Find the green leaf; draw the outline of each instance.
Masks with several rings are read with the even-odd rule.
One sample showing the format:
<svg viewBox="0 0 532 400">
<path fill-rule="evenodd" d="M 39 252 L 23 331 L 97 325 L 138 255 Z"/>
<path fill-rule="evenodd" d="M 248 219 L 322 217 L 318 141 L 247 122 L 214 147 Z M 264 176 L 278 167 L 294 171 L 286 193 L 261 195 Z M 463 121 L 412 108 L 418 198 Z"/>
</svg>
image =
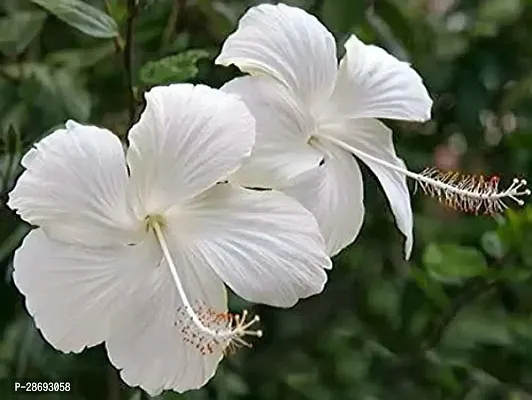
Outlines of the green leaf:
<svg viewBox="0 0 532 400">
<path fill-rule="evenodd" d="M 0 18 L 0 32 L 2 32 L 0 36 L 0 51 L 7 55 L 17 55 L 23 52 L 34 38 L 38 35 L 42 28 L 47 14 L 41 11 L 21 11 L 6 17 Z"/>
<path fill-rule="evenodd" d="M 190 50 L 155 61 L 146 63 L 140 70 L 139 74 L 142 82 L 148 85 L 166 84 L 186 81 L 195 77 L 199 71 L 196 64 L 201 59 L 207 58 L 209 54 L 206 50 L 197 49 Z"/>
<path fill-rule="evenodd" d="M 506 250 L 497 233 L 492 231 L 493 232 L 487 232 L 482 236 L 481 241 L 482 246 L 486 252 L 491 256 L 497 259 L 503 258 L 506 252 Z"/>
<path fill-rule="evenodd" d="M 206 18 L 209 29 L 218 39 L 222 41 L 231 33 L 234 28 L 235 22 L 233 14 L 229 8 L 221 2 L 217 2 L 209 0 L 198 0 L 196 4 L 199 10 L 204 16 Z"/>
<path fill-rule="evenodd" d="M 324 23 L 336 30 L 344 33 L 350 31 L 352 27 L 360 23 L 364 20 L 366 8 L 368 7 L 367 2 L 363 1 L 341 0 L 325 0 L 320 10 L 323 16 Z"/>
<path fill-rule="evenodd" d="M 91 100 L 90 95 L 83 85 L 83 81 L 75 71 L 71 71 L 65 68 L 56 69 L 43 64 L 29 63 L 20 65 L 21 75 L 25 84 L 19 89 L 21 94 L 26 101 L 30 98 L 34 100 L 38 99 L 43 102 L 40 106 L 44 108 L 47 105 L 53 106 L 52 109 L 63 111 L 65 117 L 72 118 L 82 122 L 87 121 L 90 115 L 91 107 Z M 29 86 L 33 80 L 37 84 L 38 96 L 35 95 L 35 87 Z"/>
<path fill-rule="evenodd" d="M 121 25 L 125 20 L 128 14 L 127 3 L 121 0 L 107 0 L 106 5 L 107 11 L 109 14 L 118 25 Z"/>
<path fill-rule="evenodd" d="M 94 7 L 80 0 L 31 0 L 64 22 L 84 33 L 90 36 L 98 38 L 112 38 L 118 36 L 118 28 L 116 23 L 110 16 Z"/>
<path fill-rule="evenodd" d="M 56 93 L 59 99 L 61 99 L 68 114 L 73 118 L 83 122 L 88 120 L 91 112 L 91 100 L 90 95 L 79 83 L 76 79 L 70 72 L 63 69 L 54 72 L 54 79 L 56 86 Z"/>
<path fill-rule="evenodd" d="M 115 45 L 111 42 L 102 42 L 104 43 L 92 48 L 77 48 L 62 50 L 48 54 L 45 60 L 47 64 L 56 67 L 64 67 L 68 69 L 75 70 L 92 67 L 115 53 Z"/>
<path fill-rule="evenodd" d="M 447 309 L 450 305 L 450 301 L 442 287 L 440 283 L 432 278 L 426 273 L 422 269 L 414 268 L 409 272 L 414 279 L 417 285 L 431 301 L 442 309 Z"/>
<path fill-rule="evenodd" d="M 426 249 L 423 256 L 423 262 L 433 277 L 441 280 L 450 282 L 466 278 L 484 275 L 489 271 L 484 256 L 477 250 L 473 248 L 450 244 L 430 244 Z"/>
</svg>

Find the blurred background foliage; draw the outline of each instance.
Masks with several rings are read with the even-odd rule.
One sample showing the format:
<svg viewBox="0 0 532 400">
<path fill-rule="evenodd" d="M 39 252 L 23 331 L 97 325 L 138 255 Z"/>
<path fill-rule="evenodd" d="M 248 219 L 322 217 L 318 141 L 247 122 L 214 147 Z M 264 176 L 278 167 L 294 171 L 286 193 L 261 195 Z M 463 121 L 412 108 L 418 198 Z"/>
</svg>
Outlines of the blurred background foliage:
<svg viewBox="0 0 532 400">
<path fill-rule="evenodd" d="M 367 217 L 358 241 L 339 255 L 324 293 L 285 311 L 257 305 L 254 310 L 262 316 L 265 335 L 252 350 L 243 350 L 225 360 L 214 379 L 203 389 L 181 395 L 166 392 L 158 399 L 208 400 L 343 400 L 532 399 L 532 205 L 515 209 L 497 217 L 457 214 L 418 194 L 414 195 L 416 244 L 411 263 L 403 261 L 402 237 L 398 234 L 380 187 L 371 178 L 366 185 Z M 20 170 L 19 159 L 32 143 L 70 118 L 109 128 L 124 138 L 130 123 L 142 109 L 142 92 L 152 85 L 179 82 L 206 83 L 217 88 L 237 74 L 236 69 L 213 66 L 212 62 L 226 36 L 235 29 L 238 19 L 254 0 L 100 0 L 1 0 L 0 5 L 0 179 L 3 204 Z M 350 33 L 383 47 L 401 59 L 409 61 L 421 73 L 434 99 L 433 120 L 426 124 L 395 123 L 397 150 L 413 171 L 429 166 L 500 176 L 505 183 L 516 177 L 532 176 L 532 0 L 305 0 L 286 2 L 302 7 L 319 17 L 336 36 L 341 56 L 343 42 Z M 16 398 L 12 388 L 15 379 L 68 380 L 74 389 L 68 394 L 45 396 L 50 399 L 148 399 L 147 395 L 122 383 L 101 346 L 73 356 L 56 352 L 44 341 L 24 309 L 24 302 L 11 281 L 12 254 L 29 228 L 4 206 L 0 208 L 0 259 L 3 276 L 0 291 L 0 399 Z M 232 296 L 232 310 L 251 306 Z"/>
</svg>

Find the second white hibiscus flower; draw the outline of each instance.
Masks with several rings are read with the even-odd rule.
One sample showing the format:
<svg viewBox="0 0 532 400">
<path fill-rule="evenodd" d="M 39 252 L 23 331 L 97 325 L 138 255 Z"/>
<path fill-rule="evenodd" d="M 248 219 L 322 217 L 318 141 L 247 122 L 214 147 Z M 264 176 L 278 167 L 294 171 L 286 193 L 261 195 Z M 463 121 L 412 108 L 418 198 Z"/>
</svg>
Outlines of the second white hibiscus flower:
<svg viewBox="0 0 532 400">
<path fill-rule="evenodd" d="M 355 239 L 363 223 L 364 212 L 362 176 L 353 154 L 369 166 L 381 183 L 386 193 L 399 228 L 406 237 L 405 252 L 408 259 L 413 245 L 413 221 L 409 194 L 404 175 L 387 167 L 378 160 L 404 169 L 404 162 L 395 155 L 391 131 L 375 118 L 423 121 L 429 119 L 432 102 L 419 76 L 407 63 L 401 62 L 378 47 L 365 45 L 353 35 L 345 44 L 346 54 L 338 69 L 335 40 L 329 31 L 314 17 L 299 8 L 280 5 L 259 5 L 249 10 L 241 19 L 237 31 L 227 39 L 216 62 L 225 65 L 233 64 L 253 77 L 237 78 L 224 86 L 222 90 L 240 95 L 257 119 L 257 142 L 251 158 L 234 178 L 246 186 L 278 188 L 295 197 L 314 213 L 322 229 L 330 255 L 335 254 Z"/>
<path fill-rule="evenodd" d="M 251 76 L 236 79 L 226 84 L 222 90 L 240 95 L 257 119 L 257 141 L 251 157 L 231 179 L 247 186 L 279 189 L 296 198 L 315 215 L 326 241 L 328 252 L 331 256 L 355 240 L 362 226 L 364 214 L 362 175 L 356 158 L 365 163 L 378 178 L 387 196 L 398 227 L 405 237 L 405 257 L 410 258 L 413 244 L 413 218 L 406 177 L 416 180 L 424 193 L 455 209 L 475 213 L 498 213 L 507 208 L 505 201 L 510 200 L 520 205 L 524 204 L 520 197 L 529 195 L 525 180 L 515 179 L 507 189 L 500 189 L 498 177 L 462 175 L 428 168 L 419 174 L 408 170 L 404 162 L 395 153 L 391 131 L 376 118 L 381 118 L 422 122 L 430 118 L 432 101 L 419 75 L 407 63 L 400 61 L 379 47 L 364 44 L 353 34 L 345 44 L 346 53 L 338 68 L 335 41 L 330 32 L 314 17 L 300 9 L 282 4 L 272 5 L 264 4 L 250 9 L 241 19 L 237 30 L 226 40 L 216 62 L 225 65 L 233 64 Z"/>
</svg>

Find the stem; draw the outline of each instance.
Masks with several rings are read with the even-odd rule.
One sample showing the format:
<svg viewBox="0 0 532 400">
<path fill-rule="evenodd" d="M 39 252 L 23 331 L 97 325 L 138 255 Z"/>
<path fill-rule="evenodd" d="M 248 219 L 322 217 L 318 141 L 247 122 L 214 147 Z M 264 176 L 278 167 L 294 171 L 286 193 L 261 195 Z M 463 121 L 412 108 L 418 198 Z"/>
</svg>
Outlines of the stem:
<svg viewBox="0 0 532 400">
<path fill-rule="evenodd" d="M 134 25 L 138 10 L 136 0 L 127 0 L 128 16 L 127 15 L 125 46 L 123 55 L 124 57 L 124 66 L 125 70 L 128 94 L 128 113 L 129 117 L 128 124 L 128 130 L 134 124 L 136 115 L 136 101 L 134 89 L 133 67 L 134 63 L 134 53 L 133 49 L 134 45 Z"/>
<path fill-rule="evenodd" d="M 419 352 L 424 353 L 438 345 L 442 338 L 448 326 L 453 322 L 455 318 L 462 310 L 480 297 L 486 294 L 495 288 L 496 282 L 492 280 L 483 280 L 473 279 L 467 283 L 463 290 L 453 303 L 451 307 L 439 320 L 427 327 L 426 331 L 422 336 L 424 339 Z"/>
<path fill-rule="evenodd" d="M 487 193 L 477 192 L 470 190 L 465 190 L 426 176 L 412 172 L 406 169 L 388 162 L 348 145 L 339 139 L 326 135 L 321 136 L 345 150 L 362 158 L 365 158 L 381 165 L 387 168 L 398 172 L 419 182 L 427 183 L 426 184 L 463 197 L 481 200 L 496 200 L 509 197 L 521 204 L 521 200 L 516 199 L 512 196 L 517 193 L 514 193 L 515 185 L 512 185 L 509 189 L 495 193 Z"/>
<path fill-rule="evenodd" d="M 172 8 L 167 24 L 166 28 L 163 34 L 163 39 L 162 41 L 164 49 L 169 45 L 174 35 L 175 34 L 179 33 L 185 20 L 185 12 L 186 4 L 187 0 L 174 0 Z"/>
<path fill-rule="evenodd" d="M 178 293 L 187 313 L 193 322 L 199 329 L 201 331 L 211 337 L 219 339 L 225 339 L 234 337 L 234 332 L 230 330 L 226 331 L 216 331 L 211 329 L 203 324 L 195 312 L 186 295 L 184 288 L 178 275 L 176 267 L 173 261 L 163 233 L 160 224 L 157 222 L 152 222 L 151 226 L 155 233 L 157 239 L 161 248 L 167 264 L 177 289 Z"/>
</svg>

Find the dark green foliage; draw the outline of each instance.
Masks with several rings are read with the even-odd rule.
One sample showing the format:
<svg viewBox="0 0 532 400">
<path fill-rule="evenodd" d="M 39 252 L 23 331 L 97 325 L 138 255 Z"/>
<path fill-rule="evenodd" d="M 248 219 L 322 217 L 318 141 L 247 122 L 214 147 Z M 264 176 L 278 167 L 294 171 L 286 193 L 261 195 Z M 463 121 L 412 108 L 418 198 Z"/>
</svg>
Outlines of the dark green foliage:
<svg viewBox="0 0 532 400">
<path fill-rule="evenodd" d="M 511 210 L 499 217 L 464 215 L 445 209 L 433 200 L 414 195 L 416 243 L 411 261 L 403 261 L 402 238 L 396 230 L 382 191 L 368 173 L 366 192 L 366 221 L 357 242 L 337 256 L 325 292 L 286 311 L 257 305 L 254 309 L 262 318 L 265 335 L 252 350 L 243 350 L 223 362 L 216 376 L 204 389 L 182 395 L 166 393 L 159 399 L 214 400 L 363 400 L 532 399 L 532 206 Z M 211 62 L 251 0 L 140 0 L 136 6 L 130 77 L 123 71 L 128 15 L 127 0 L 93 0 L 84 5 L 81 0 L 1 0 L 0 5 L 0 183 L 3 204 L 20 170 L 19 157 L 33 142 L 70 118 L 103 126 L 125 137 L 128 128 L 130 99 L 136 101 L 134 117 L 142 110 L 142 93 L 150 85 L 173 82 L 205 83 L 217 88 L 237 74 L 235 69 L 215 66 Z M 312 11 L 334 32 L 342 55 L 342 41 L 352 32 L 412 63 L 425 80 L 435 101 L 432 121 L 424 125 L 393 123 L 398 154 L 416 171 L 432 165 L 473 173 L 498 174 L 506 185 L 515 176 L 532 178 L 532 1 L 526 0 L 303 0 L 291 2 Z M 0 290 L 0 399 L 12 399 L 15 379 L 69 380 L 74 390 L 68 395 L 49 395 L 46 399 L 144 400 L 147 396 L 121 382 L 101 346 L 73 356 L 55 352 L 42 338 L 25 311 L 23 300 L 11 281 L 12 254 L 29 228 L 3 205 L 0 209 L 0 255 L 2 284 Z M 251 306 L 231 296 L 232 310 Z"/>
</svg>

